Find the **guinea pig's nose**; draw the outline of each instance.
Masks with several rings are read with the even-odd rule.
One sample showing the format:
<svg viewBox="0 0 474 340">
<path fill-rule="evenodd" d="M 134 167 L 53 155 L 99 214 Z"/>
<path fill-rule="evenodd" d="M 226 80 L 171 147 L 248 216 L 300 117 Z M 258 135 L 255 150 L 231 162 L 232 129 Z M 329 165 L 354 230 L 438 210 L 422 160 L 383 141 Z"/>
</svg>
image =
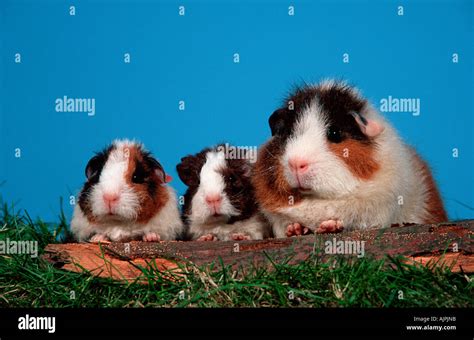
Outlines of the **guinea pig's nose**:
<svg viewBox="0 0 474 340">
<path fill-rule="evenodd" d="M 222 199 L 221 195 L 219 194 L 209 194 L 211 195 L 206 195 L 205 199 L 208 204 L 212 205 L 216 205 L 220 203 Z"/>
<path fill-rule="evenodd" d="M 306 172 L 309 168 L 309 163 L 307 160 L 300 158 L 292 158 L 290 159 L 289 159 L 288 163 L 291 170 L 292 171 L 296 173 L 300 173 L 301 174 Z"/>
<path fill-rule="evenodd" d="M 108 204 L 117 202 L 119 199 L 119 195 L 115 193 L 104 193 L 103 196 L 104 201 Z"/>
</svg>

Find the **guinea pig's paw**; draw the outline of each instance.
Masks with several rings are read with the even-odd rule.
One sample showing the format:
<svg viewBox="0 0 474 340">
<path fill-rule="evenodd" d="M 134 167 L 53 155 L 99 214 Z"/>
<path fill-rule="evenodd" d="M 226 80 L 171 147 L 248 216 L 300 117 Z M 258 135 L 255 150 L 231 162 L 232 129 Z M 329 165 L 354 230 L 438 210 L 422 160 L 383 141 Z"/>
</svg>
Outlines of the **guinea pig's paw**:
<svg viewBox="0 0 474 340">
<path fill-rule="evenodd" d="M 198 241 L 217 241 L 217 236 L 214 234 L 210 233 L 210 234 L 203 235 L 196 240 Z"/>
<path fill-rule="evenodd" d="M 89 240 L 90 243 L 110 243 L 110 241 L 108 237 L 104 234 L 94 234 Z"/>
<path fill-rule="evenodd" d="M 240 241 L 243 240 L 251 240 L 251 238 L 248 234 L 242 233 L 233 233 L 231 236 L 232 240 Z"/>
<path fill-rule="evenodd" d="M 286 233 L 287 237 L 297 236 L 309 234 L 310 233 L 310 229 L 301 225 L 300 223 L 292 223 L 287 226 L 287 228 Z"/>
<path fill-rule="evenodd" d="M 316 233 L 338 233 L 343 231 L 343 224 L 341 220 L 327 220 L 322 222 L 316 230 Z"/>
<path fill-rule="evenodd" d="M 160 235 L 154 232 L 146 232 L 142 237 L 143 241 L 148 242 L 157 242 L 161 240 Z"/>
</svg>

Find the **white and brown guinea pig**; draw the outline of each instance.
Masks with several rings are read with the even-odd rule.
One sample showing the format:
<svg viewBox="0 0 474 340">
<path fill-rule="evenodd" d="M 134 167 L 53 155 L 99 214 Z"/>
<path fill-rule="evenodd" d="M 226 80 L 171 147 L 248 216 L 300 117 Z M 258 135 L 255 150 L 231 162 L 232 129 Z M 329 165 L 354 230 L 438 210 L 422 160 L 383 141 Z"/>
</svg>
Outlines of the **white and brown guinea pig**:
<svg viewBox="0 0 474 340">
<path fill-rule="evenodd" d="M 275 237 L 281 237 L 305 234 L 311 231 L 320 233 L 374 227 L 387 227 L 393 224 L 412 223 L 433 223 L 447 220 L 443 204 L 428 166 L 411 147 L 405 145 L 392 126 L 359 94 L 358 90 L 342 82 L 326 81 L 318 85 L 300 88 L 287 98 L 283 107 L 275 111 L 268 120 L 273 137 L 260 148 L 253 178 L 256 195 L 260 207 L 272 224 Z"/>
<path fill-rule="evenodd" d="M 188 237 L 194 240 L 206 241 L 223 240 L 238 240 L 261 239 L 269 236 L 271 229 L 266 220 L 258 211 L 251 180 L 252 165 L 249 159 L 227 157 L 222 145 L 212 148 L 207 148 L 196 154 L 183 157 L 176 168 L 180 178 L 188 187 L 184 197 L 183 218 L 188 228 Z"/>
<path fill-rule="evenodd" d="M 160 163 L 139 143 L 126 140 L 116 140 L 108 147 L 94 156 L 88 163 L 85 170 L 87 179 L 79 195 L 71 225 L 72 232 L 79 241 L 115 241 L 124 242 L 132 240 L 156 241 L 163 240 L 174 240 L 183 232 L 183 226 L 177 204 L 175 192 L 166 184 L 170 178 L 165 173 Z"/>
</svg>

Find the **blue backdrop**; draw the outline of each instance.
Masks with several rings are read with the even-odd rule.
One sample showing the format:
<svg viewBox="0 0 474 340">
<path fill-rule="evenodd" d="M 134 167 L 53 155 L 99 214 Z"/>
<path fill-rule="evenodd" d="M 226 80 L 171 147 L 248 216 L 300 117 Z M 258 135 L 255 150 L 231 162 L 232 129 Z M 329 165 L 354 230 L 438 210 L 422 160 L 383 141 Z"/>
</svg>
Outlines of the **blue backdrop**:
<svg viewBox="0 0 474 340">
<path fill-rule="evenodd" d="M 474 218 L 473 103 L 473 0 L 411 1 L 78 1 L 4 1 L 0 3 L 1 90 L 0 95 L 0 195 L 4 201 L 27 210 L 31 216 L 54 222 L 59 214 L 59 198 L 63 196 L 65 212 L 70 216 L 72 209 L 69 197 L 78 193 L 84 180 L 84 168 L 91 155 L 115 138 L 135 138 L 145 143 L 174 178 L 172 183 L 179 193 L 184 193 L 184 186 L 176 175 L 175 166 L 183 155 L 199 151 L 202 147 L 224 141 L 240 145 L 261 145 L 270 135 L 267 119 L 293 85 L 333 77 L 346 79 L 361 88 L 363 93 L 379 108 L 382 98 L 417 98 L 421 104 L 419 116 L 408 112 L 384 112 L 385 116 L 392 122 L 406 141 L 416 147 L 432 166 L 451 219 Z M 95 99 L 95 115 L 84 112 L 57 112 L 56 99 L 65 97 Z"/>
</svg>

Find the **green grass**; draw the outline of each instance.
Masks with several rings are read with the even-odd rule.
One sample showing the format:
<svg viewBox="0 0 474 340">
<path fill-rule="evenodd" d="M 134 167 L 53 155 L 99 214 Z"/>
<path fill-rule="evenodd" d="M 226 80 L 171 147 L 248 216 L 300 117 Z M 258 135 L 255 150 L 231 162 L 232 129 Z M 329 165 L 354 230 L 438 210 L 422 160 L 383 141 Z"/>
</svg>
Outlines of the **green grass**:
<svg viewBox="0 0 474 340">
<path fill-rule="evenodd" d="M 173 279 L 171 273 L 161 273 L 152 269 L 143 271 L 143 279 L 147 280 L 148 284 L 126 283 L 60 270 L 38 257 L 34 259 L 27 255 L 0 255 L 0 307 L 157 307 L 161 306 L 196 307 L 353 307 L 474 307 L 474 276 L 451 273 L 448 268 L 429 268 L 404 264 L 398 258 L 387 258 L 383 261 L 363 259 L 350 263 L 341 259 L 334 263 L 322 263 L 315 257 L 297 265 L 276 262 L 270 270 L 246 268 L 245 274 L 220 266 L 219 262 L 200 268 L 190 265 L 183 266 L 184 274 Z M 26 213 L 14 213 L 5 203 L 0 212 L 0 240 L 37 240 L 41 254 L 45 244 L 59 242 L 69 238 L 67 219 L 61 214 L 58 224 L 54 225 L 32 220 Z M 398 298 L 401 290 L 404 299 Z"/>
</svg>

